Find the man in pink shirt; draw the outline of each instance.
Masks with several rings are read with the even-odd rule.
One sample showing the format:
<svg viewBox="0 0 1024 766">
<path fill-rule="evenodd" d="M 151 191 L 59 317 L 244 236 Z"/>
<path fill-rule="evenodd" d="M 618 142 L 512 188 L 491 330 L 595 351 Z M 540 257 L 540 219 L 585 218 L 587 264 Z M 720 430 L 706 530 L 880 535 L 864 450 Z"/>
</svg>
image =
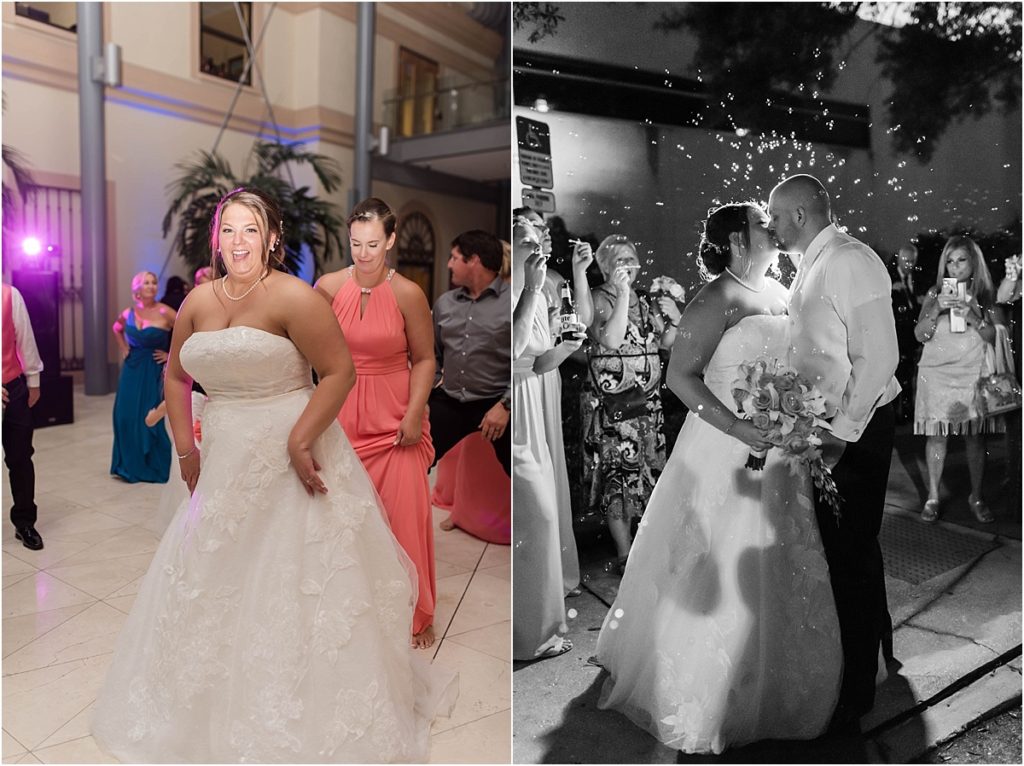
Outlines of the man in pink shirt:
<svg viewBox="0 0 1024 766">
<path fill-rule="evenodd" d="M 2 312 L 0 318 L 2 325 L 2 362 L 3 408 L 2 441 L 5 462 L 8 468 L 13 504 L 9 516 L 16 529 L 15 535 L 27 549 L 38 550 L 43 548 L 42 538 L 35 529 L 37 511 L 34 499 L 35 477 L 32 456 L 33 423 L 30 409 L 36 404 L 40 395 L 39 378 L 43 368 L 23 298 L 16 288 L 2 284 Z"/>
<path fill-rule="evenodd" d="M 882 261 L 871 248 L 834 226 L 828 192 L 817 179 L 806 174 L 788 178 L 773 189 L 769 202 L 771 230 L 783 251 L 802 256 L 790 293 L 790 363 L 820 389 L 826 400 L 826 413 L 833 430 L 825 438 L 822 449 L 842 499 L 841 519 L 837 520 L 828 506 L 816 500 L 816 514 L 829 566 L 844 649 L 844 676 L 832 727 L 839 729 L 856 729 L 858 719 L 873 707 L 880 644 L 891 622 L 887 607 L 882 557 L 878 537 L 884 505 L 894 433 L 893 401 L 901 390 L 894 376 L 899 356 L 891 299 L 891 281 Z"/>
</svg>

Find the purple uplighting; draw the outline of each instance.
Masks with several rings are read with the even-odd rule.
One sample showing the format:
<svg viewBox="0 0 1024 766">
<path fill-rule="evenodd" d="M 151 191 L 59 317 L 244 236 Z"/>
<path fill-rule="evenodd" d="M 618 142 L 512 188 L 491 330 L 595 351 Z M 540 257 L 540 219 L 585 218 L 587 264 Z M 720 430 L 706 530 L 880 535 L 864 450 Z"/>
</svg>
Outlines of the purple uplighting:
<svg viewBox="0 0 1024 766">
<path fill-rule="evenodd" d="M 38 238 L 29 236 L 23 239 L 21 246 L 24 253 L 30 256 L 37 256 L 42 250 L 42 244 Z"/>
</svg>

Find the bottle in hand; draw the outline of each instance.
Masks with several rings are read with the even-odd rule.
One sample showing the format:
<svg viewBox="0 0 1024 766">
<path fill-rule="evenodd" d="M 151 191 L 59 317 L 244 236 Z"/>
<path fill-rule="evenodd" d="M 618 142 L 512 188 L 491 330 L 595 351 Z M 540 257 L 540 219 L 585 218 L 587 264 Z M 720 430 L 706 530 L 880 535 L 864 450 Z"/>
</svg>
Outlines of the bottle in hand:
<svg viewBox="0 0 1024 766">
<path fill-rule="evenodd" d="M 579 328 L 579 318 L 572 300 L 571 287 L 568 281 L 562 283 L 561 292 L 561 302 L 559 312 L 559 341 L 568 340 L 575 338 Z"/>
</svg>

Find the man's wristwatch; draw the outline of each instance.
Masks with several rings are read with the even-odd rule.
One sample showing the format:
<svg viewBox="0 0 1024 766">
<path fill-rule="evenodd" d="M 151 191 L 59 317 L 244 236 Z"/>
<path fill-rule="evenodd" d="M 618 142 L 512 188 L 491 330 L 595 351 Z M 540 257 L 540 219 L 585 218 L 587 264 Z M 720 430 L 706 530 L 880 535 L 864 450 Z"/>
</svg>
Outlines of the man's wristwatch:
<svg viewBox="0 0 1024 766">
<path fill-rule="evenodd" d="M 510 412 L 511 408 L 510 402 L 507 396 L 500 399 L 500 403 L 502 407 L 507 411 L 505 412 Z"/>
</svg>

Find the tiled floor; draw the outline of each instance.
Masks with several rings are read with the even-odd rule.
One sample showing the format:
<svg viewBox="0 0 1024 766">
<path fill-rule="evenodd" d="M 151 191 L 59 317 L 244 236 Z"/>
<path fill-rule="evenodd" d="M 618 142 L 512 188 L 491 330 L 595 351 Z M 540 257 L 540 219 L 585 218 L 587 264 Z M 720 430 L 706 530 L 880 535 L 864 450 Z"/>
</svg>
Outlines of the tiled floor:
<svg viewBox="0 0 1024 766">
<path fill-rule="evenodd" d="M 46 544 L 41 552 L 28 551 L 15 539 L 7 515 L 10 493 L 5 469 L 3 473 L 2 595 L 3 715 L 2 754 L 4 763 L 110 763 L 88 733 L 91 708 L 110 661 L 114 643 L 160 538 L 156 511 L 163 485 L 126 484 L 109 475 L 112 396 L 86 398 L 78 387 L 75 398 L 75 424 L 37 430 L 35 436 L 39 530 Z M 435 624 L 440 640 L 435 646 L 437 660 L 459 670 L 461 694 L 451 718 L 435 721 L 430 761 L 437 763 L 509 763 L 511 753 L 510 548 L 486 544 L 458 530 L 443 533 L 436 524 L 448 514 L 435 509 L 438 600 Z"/>
</svg>

